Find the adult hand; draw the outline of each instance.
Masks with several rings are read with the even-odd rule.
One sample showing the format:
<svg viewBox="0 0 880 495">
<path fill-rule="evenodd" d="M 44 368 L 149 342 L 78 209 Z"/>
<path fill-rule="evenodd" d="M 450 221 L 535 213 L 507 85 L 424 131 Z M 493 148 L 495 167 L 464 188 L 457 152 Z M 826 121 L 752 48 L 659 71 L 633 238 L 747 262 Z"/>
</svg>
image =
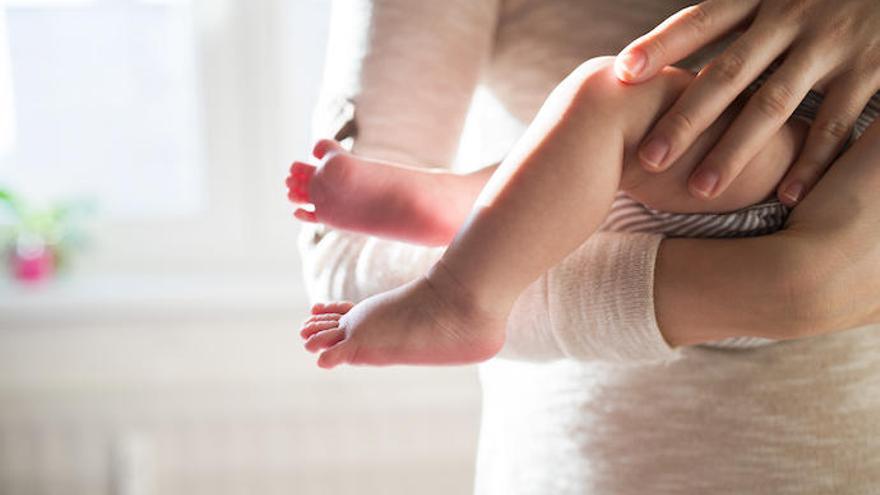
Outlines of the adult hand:
<svg viewBox="0 0 880 495">
<path fill-rule="evenodd" d="M 706 66 L 669 110 L 657 122 L 640 147 L 639 156 L 646 169 L 657 172 L 665 170 L 679 158 L 705 129 L 777 58 L 785 56 L 777 70 L 750 99 L 736 119 L 690 177 L 689 184 L 692 195 L 710 200 L 722 193 L 773 134 L 789 117 L 811 88 L 822 88 L 826 96 L 811 129 L 801 155 L 780 184 L 778 193 L 782 201 L 791 205 L 801 200 L 820 178 L 849 137 L 855 121 L 880 84 L 880 6 L 876 0 L 708 0 L 680 11 L 628 46 L 618 55 L 615 66 L 618 77 L 624 82 L 639 83 L 652 77 L 663 67 L 681 60 L 711 42 L 736 30 L 744 30 L 723 52 Z"/>
<path fill-rule="evenodd" d="M 787 253 L 798 252 L 794 273 L 790 277 L 790 293 L 800 294 L 800 298 L 808 301 L 804 320 L 813 323 L 806 326 L 807 333 L 824 333 L 831 329 L 844 329 L 880 322 L 880 237 L 880 211 L 877 193 L 880 189 L 880 122 L 875 121 L 857 141 L 837 160 L 834 166 L 804 201 L 793 210 L 785 229 L 778 234 L 788 241 Z"/>
<path fill-rule="evenodd" d="M 880 121 L 873 125 L 836 163 L 808 197 L 795 208 L 784 229 L 771 235 L 723 240 L 680 238 L 664 239 L 657 257 L 654 290 L 657 321 L 666 341 L 675 346 L 702 344 L 731 337 L 756 336 L 780 340 L 799 338 L 880 323 L 880 210 L 876 193 L 880 188 L 880 125 Z"/>
</svg>

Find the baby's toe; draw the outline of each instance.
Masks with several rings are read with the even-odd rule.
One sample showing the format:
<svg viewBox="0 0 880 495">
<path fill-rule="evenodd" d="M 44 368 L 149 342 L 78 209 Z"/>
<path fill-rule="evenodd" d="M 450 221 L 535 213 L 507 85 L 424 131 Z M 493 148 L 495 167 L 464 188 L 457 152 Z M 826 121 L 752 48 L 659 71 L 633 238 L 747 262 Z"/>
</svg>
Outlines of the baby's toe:
<svg viewBox="0 0 880 495">
<path fill-rule="evenodd" d="M 286 180 L 286 184 L 289 190 L 288 195 L 288 199 L 295 203 L 310 203 L 309 186 L 311 179 L 314 174 L 316 167 L 305 163 L 296 161 L 291 167 L 290 171 L 290 175 Z"/>
<path fill-rule="evenodd" d="M 311 211 L 301 208 L 299 208 L 294 211 L 294 217 L 299 220 L 309 223 L 318 223 L 317 215 L 315 211 Z"/>
<path fill-rule="evenodd" d="M 312 152 L 313 156 L 318 159 L 322 159 L 327 152 L 332 151 L 345 151 L 342 147 L 337 141 L 329 139 L 320 139 L 314 146 Z"/>
<path fill-rule="evenodd" d="M 347 301 L 337 301 L 339 302 L 321 303 L 314 304 L 311 310 L 312 314 L 330 313 L 345 314 L 354 306 L 354 303 Z"/>
<path fill-rule="evenodd" d="M 339 326 L 338 320 L 329 320 L 325 321 L 317 321 L 304 325 L 300 333 L 302 338 L 306 339 L 319 332 L 336 328 Z"/>
<path fill-rule="evenodd" d="M 304 326 L 310 323 L 321 321 L 331 321 L 338 320 L 344 315 L 337 313 L 324 313 L 322 314 L 312 315 L 305 320 L 302 324 Z"/>
<path fill-rule="evenodd" d="M 321 353 L 317 363 L 319 367 L 326 369 L 331 369 L 338 365 L 346 363 L 351 363 L 356 347 L 350 339 L 341 341 Z"/>
<path fill-rule="evenodd" d="M 325 330 L 311 336 L 305 343 L 305 347 L 308 351 L 313 352 L 333 346 L 345 338 L 345 331 L 336 327 L 335 329 Z"/>
</svg>

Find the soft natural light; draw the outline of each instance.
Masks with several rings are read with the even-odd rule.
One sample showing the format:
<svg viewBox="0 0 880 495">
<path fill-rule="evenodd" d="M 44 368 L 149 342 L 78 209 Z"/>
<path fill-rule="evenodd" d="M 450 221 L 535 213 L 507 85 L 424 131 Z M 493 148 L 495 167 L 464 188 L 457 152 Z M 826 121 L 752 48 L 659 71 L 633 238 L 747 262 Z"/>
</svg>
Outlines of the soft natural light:
<svg viewBox="0 0 880 495">
<path fill-rule="evenodd" d="M 4 183 L 28 197 L 39 199 L 75 197 L 95 199 L 104 215 L 113 218 L 154 218 L 187 216 L 203 207 L 202 168 L 200 153 L 200 128 L 195 107 L 196 75 L 193 53 L 193 25 L 189 16 L 188 2 L 36 2 L 15 2 L 7 8 L 7 24 L 10 49 L 17 137 L 13 147 L 0 161 L 0 176 Z"/>
<path fill-rule="evenodd" d="M 0 158 L 12 147 L 14 139 L 14 112 L 12 90 L 11 70 L 10 66 L 5 15 L 5 11 L 0 8 Z"/>
<path fill-rule="evenodd" d="M 379 495 L 466 493 L 472 484 L 479 409 L 479 392 L 474 368 L 349 369 L 330 374 L 315 366 L 315 356 L 303 350 L 298 330 L 310 307 L 297 244 L 301 232 L 284 184 L 292 160 L 307 160 L 313 139 L 329 131 L 309 129 L 321 93 L 331 0 L 0 0 L 6 22 L 0 33 L 0 123 L 16 131 L 8 151 L 0 154 L 0 494 L 129 495 L 338 494 Z M 94 199 L 97 210 L 57 201 L 66 197 Z M 479 149 L 474 140 L 465 151 Z"/>
</svg>

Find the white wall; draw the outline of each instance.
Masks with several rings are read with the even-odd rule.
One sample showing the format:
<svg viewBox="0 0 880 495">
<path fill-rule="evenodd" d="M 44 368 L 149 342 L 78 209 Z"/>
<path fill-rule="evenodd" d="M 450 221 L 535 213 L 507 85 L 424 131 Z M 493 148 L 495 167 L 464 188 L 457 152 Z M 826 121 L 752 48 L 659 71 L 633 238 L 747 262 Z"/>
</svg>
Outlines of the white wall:
<svg viewBox="0 0 880 495">
<path fill-rule="evenodd" d="M 214 308 L 204 299 L 195 312 L 182 305 L 160 312 L 130 308 L 131 316 L 73 317 L 65 325 L 50 318 L 0 322 L 0 493 L 6 495 L 55 493 L 68 495 L 139 494 L 437 494 L 468 493 L 471 488 L 479 409 L 479 392 L 473 368 L 412 368 L 320 370 L 314 366 L 314 356 L 302 351 L 294 328 L 305 315 L 301 302 L 295 312 L 286 307 Z"/>
</svg>

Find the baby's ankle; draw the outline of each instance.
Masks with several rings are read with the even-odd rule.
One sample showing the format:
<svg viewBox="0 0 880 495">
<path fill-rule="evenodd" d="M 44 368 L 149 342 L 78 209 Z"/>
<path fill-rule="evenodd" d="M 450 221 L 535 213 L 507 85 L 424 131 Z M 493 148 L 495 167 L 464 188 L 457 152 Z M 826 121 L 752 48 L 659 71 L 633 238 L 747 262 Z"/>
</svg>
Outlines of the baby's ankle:
<svg viewBox="0 0 880 495">
<path fill-rule="evenodd" d="M 483 294 L 478 288 L 468 287 L 461 280 L 441 259 L 427 273 L 424 278 L 436 294 L 441 303 L 448 306 L 466 320 L 489 320 L 506 319 L 510 309 L 509 305 L 496 300 L 487 294 Z"/>
</svg>

